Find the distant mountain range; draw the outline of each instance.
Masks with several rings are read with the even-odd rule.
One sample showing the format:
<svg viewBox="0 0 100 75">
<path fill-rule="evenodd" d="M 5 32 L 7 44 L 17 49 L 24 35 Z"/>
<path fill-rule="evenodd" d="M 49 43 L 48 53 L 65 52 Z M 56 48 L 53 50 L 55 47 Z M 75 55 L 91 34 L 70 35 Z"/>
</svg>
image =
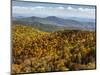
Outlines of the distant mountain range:
<svg viewBox="0 0 100 75">
<path fill-rule="evenodd" d="M 95 20 L 93 19 L 77 18 L 73 17 L 65 19 L 53 16 L 49 16 L 44 18 L 34 16 L 30 17 L 27 17 L 20 16 L 16 17 L 11 18 L 13 19 L 13 23 L 16 24 L 30 25 L 34 27 L 39 27 L 37 28 L 44 29 L 44 31 L 46 26 L 47 30 L 50 29 L 52 31 L 51 29 L 56 29 L 54 30 L 58 29 L 56 30 L 61 29 L 75 29 L 90 30 L 95 30 Z"/>
</svg>

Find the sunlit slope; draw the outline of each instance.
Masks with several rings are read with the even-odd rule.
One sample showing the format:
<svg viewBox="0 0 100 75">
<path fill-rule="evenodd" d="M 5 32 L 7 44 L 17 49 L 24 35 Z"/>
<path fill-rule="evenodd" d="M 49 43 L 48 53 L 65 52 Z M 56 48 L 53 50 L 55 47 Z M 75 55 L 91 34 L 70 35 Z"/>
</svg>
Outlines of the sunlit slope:
<svg viewBox="0 0 100 75">
<path fill-rule="evenodd" d="M 51 33 L 44 32 L 29 26 L 25 26 L 16 25 L 12 26 L 12 50 L 13 50 L 12 71 L 14 73 L 19 73 L 36 72 L 42 72 L 59 71 L 77 70 L 91 69 L 95 69 L 95 65 L 96 49 L 96 39 L 95 32 L 90 31 L 72 30 L 64 30 L 53 32 L 49 32 Z"/>
</svg>

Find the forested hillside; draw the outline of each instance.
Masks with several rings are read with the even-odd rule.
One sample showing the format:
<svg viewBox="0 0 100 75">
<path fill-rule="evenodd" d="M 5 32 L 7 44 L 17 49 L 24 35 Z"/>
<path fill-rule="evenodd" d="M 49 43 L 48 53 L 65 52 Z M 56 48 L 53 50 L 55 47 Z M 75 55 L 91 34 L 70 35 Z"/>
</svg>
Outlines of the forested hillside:
<svg viewBox="0 0 100 75">
<path fill-rule="evenodd" d="M 33 72 L 31 73 L 41 72 L 45 72 L 62 71 L 67 71 L 72 70 L 70 71 L 77 70 L 95 69 L 96 67 L 95 62 L 96 64 L 96 36 L 95 31 L 91 31 L 77 30 L 61 30 L 53 32 L 45 32 L 38 29 L 34 28 L 30 26 L 18 25 L 13 25 L 12 28 L 12 73 L 26 73 Z"/>
</svg>

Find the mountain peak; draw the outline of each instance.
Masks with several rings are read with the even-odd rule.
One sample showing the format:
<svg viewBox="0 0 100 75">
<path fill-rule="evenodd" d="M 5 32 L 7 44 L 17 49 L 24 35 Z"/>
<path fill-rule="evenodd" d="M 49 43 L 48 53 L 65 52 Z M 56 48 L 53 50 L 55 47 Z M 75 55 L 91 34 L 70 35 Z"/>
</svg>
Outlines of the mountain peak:
<svg viewBox="0 0 100 75">
<path fill-rule="evenodd" d="M 49 16 L 45 18 L 54 18 L 52 19 L 57 18 L 59 17 L 54 16 Z"/>
<path fill-rule="evenodd" d="M 35 16 L 30 16 L 32 17 L 28 17 L 31 18 L 39 18 Z"/>
</svg>

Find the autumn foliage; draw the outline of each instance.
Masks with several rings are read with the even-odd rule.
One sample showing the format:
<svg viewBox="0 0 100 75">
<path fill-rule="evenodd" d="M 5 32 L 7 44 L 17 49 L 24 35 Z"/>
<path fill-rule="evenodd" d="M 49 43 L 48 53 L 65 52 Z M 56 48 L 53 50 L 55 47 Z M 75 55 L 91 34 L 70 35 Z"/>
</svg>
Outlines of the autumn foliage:
<svg viewBox="0 0 100 75">
<path fill-rule="evenodd" d="M 12 73 L 27 73 L 31 72 L 33 73 L 42 72 L 46 72 L 63 71 L 67 71 L 72 70 L 70 71 L 77 70 L 95 69 L 96 67 L 95 62 L 96 64 L 96 35 L 94 31 L 90 31 L 74 30 L 63 30 L 52 32 L 44 32 L 34 28 L 30 26 L 17 25 L 13 25 L 12 28 Z"/>
</svg>

